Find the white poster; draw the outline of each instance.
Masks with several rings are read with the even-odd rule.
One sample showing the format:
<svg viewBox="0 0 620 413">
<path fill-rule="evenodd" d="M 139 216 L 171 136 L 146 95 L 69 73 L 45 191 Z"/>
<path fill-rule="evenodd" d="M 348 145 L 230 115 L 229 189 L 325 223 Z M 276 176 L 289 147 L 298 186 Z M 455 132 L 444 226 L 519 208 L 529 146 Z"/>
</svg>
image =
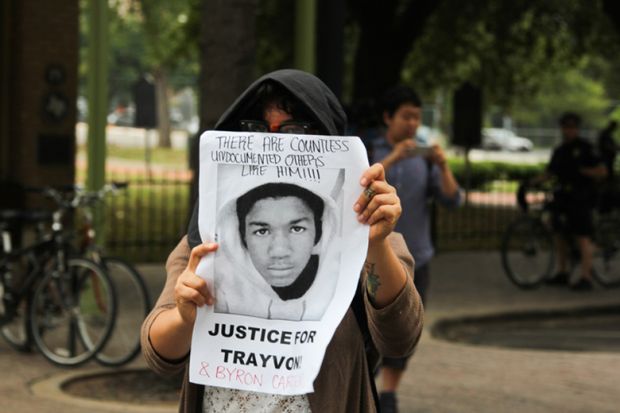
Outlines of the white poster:
<svg viewBox="0 0 620 413">
<path fill-rule="evenodd" d="M 368 166 L 365 149 L 358 137 L 323 136 L 241 132 L 206 131 L 200 138 L 199 229 L 202 240 L 219 242 L 219 251 L 204 258 L 196 272 L 206 280 L 216 299 L 216 305 L 199 308 L 193 334 L 190 364 L 190 381 L 200 384 L 269 393 L 292 395 L 313 392 L 312 384 L 319 371 L 327 345 L 351 303 L 367 251 L 368 227 L 357 221 L 353 206 L 363 189 L 358 181 Z"/>
</svg>

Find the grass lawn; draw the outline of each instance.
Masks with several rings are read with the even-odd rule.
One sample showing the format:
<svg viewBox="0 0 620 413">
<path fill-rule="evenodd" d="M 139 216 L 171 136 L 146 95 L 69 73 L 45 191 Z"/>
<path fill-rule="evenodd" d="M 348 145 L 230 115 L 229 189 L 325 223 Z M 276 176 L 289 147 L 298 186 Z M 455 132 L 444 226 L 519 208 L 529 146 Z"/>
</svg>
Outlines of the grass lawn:
<svg viewBox="0 0 620 413">
<path fill-rule="evenodd" d="M 163 148 L 155 147 L 150 149 L 151 162 L 154 164 L 158 164 L 179 167 L 179 169 L 187 168 L 188 158 L 188 154 L 186 150 L 181 150 L 169 148 Z M 145 161 L 145 148 L 122 147 L 114 145 L 108 145 L 107 150 L 108 150 L 107 157 L 122 159 L 140 161 Z"/>
<path fill-rule="evenodd" d="M 188 154 L 187 150 L 154 147 L 150 149 L 151 164 L 155 164 L 176 167 L 180 169 L 187 169 L 188 161 Z M 138 147 L 125 147 L 108 144 L 106 148 L 108 158 L 111 158 L 143 162 L 145 161 L 145 149 Z M 86 146 L 82 145 L 77 148 L 78 153 L 78 157 L 87 158 Z"/>
<path fill-rule="evenodd" d="M 114 255 L 119 255 L 136 262 L 164 261 L 169 253 L 186 231 L 189 206 L 189 183 L 171 181 L 155 183 L 151 182 L 132 183 L 123 195 L 110 200 L 106 204 L 106 239 L 109 252 Z"/>
</svg>

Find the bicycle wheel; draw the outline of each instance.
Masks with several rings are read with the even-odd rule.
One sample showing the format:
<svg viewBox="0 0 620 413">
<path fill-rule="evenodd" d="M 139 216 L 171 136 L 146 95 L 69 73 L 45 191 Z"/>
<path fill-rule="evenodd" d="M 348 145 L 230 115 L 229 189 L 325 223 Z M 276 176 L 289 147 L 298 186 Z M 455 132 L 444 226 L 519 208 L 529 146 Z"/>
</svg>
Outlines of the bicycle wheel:
<svg viewBox="0 0 620 413">
<path fill-rule="evenodd" d="M 514 284 L 523 289 L 530 289 L 536 287 L 549 277 L 553 268 L 554 254 L 552 235 L 540 220 L 526 216 L 516 220 L 508 227 L 503 237 L 501 248 L 502 265 L 508 277 Z"/>
<path fill-rule="evenodd" d="M 87 259 L 77 258 L 68 260 L 66 272 L 50 271 L 42 279 L 35 288 L 30 309 L 30 326 L 33 340 L 37 347 L 48 360 L 60 366 L 77 366 L 90 360 L 105 344 L 111 333 L 115 319 L 116 307 L 114 288 L 109 277 L 99 265 Z"/>
<path fill-rule="evenodd" d="M 603 287 L 611 287 L 620 286 L 620 226 L 613 222 L 604 222 L 597 228 L 596 241 L 596 246 L 593 259 L 593 276 Z"/>
<path fill-rule="evenodd" d="M 116 295 L 117 310 L 115 323 L 112 333 L 104 347 L 98 351 L 95 357 L 100 364 L 107 366 L 121 366 L 133 360 L 140 351 L 140 330 L 143 321 L 150 310 L 150 301 L 148 291 L 143 278 L 133 266 L 120 258 L 107 257 L 102 259 L 102 264 L 114 284 Z"/>
<path fill-rule="evenodd" d="M 15 310 L 16 312 L 9 322 L 3 325 L 0 331 L 0 333 L 11 347 L 18 351 L 26 353 L 32 351 L 32 338 L 28 327 L 29 323 L 29 316 L 28 312 L 29 308 L 29 300 L 25 298 L 20 302 Z"/>
<path fill-rule="evenodd" d="M 10 346 L 16 350 L 22 352 L 30 352 L 32 349 L 32 338 L 28 327 L 29 323 L 29 309 L 31 297 L 30 291 L 26 291 L 22 296 L 16 292 L 19 290 L 19 284 L 28 278 L 28 274 L 32 272 L 32 268 L 28 263 L 28 257 L 24 256 L 16 256 L 11 258 L 9 267 L 3 267 L 5 282 L 9 282 L 11 285 L 7 286 L 11 292 L 11 298 L 7 303 L 7 299 L 3 298 L 5 311 L 10 321 L 3 323 L 0 329 L 0 333 Z M 9 275 L 8 280 L 5 278 Z M 18 300 L 17 304 L 14 300 Z"/>
</svg>

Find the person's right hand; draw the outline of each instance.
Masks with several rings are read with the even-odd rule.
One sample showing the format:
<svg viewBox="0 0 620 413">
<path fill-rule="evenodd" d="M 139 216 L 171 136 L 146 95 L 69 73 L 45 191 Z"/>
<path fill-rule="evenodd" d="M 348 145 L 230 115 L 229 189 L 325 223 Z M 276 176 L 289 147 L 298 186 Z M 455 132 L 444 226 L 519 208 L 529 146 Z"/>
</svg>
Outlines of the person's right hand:
<svg viewBox="0 0 620 413">
<path fill-rule="evenodd" d="M 217 250 L 219 244 L 215 243 L 204 243 L 192 249 L 188 264 L 186 268 L 177 280 L 175 287 L 175 300 L 178 311 L 183 321 L 189 325 L 193 326 L 196 316 L 196 307 L 206 305 L 214 305 L 215 299 L 209 290 L 205 280 L 196 275 L 196 269 L 202 257 Z"/>
</svg>

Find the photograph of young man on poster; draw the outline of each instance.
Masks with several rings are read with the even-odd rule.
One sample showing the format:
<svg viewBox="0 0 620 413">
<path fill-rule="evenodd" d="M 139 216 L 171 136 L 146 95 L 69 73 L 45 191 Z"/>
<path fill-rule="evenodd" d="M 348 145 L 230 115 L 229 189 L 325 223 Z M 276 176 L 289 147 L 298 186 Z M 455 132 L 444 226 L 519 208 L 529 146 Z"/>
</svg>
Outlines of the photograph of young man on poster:
<svg viewBox="0 0 620 413">
<path fill-rule="evenodd" d="M 269 182 L 256 186 L 224 205 L 218 218 L 219 225 L 218 236 L 222 245 L 222 253 L 215 257 L 215 270 L 216 312 L 286 320 L 320 320 L 334 294 L 335 277 L 326 277 L 326 268 L 339 269 L 339 254 L 329 253 L 325 249 L 333 240 L 337 219 L 335 203 L 328 196 L 323 197 L 299 185 L 285 182 Z"/>
</svg>

